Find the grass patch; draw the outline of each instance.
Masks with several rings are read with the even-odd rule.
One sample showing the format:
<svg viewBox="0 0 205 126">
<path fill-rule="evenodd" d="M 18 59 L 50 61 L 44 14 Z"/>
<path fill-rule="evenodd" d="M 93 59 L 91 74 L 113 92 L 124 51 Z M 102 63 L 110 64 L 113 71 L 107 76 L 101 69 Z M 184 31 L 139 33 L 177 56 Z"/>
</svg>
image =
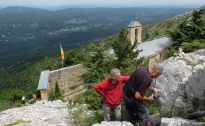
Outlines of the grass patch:
<svg viewBox="0 0 205 126">
<path fill-rule="evenodd" d="M 149 114 L 151 115 L 155 113 L 159 113 L 159 111 L 155 103 L 153 102 L 149 102 L 145 104 L 147 104 L 148 111 L 149 109 Z"/>
<path fill-rule="evenodd" d="M 92 124 L 99 123 L 102 121 L 103 121 L 103 117 L 102 113 L 98 112 L 96 112 L 91 116 L 86 116 L 78 115 L 74 117 L 75 123 L 77 126 L 91 126 Z"/>
<path fill-rule="evenodd" d="M 14 126 L 18 124 L 27 123 L 31 121 L 21 120 L 17 120 L 17 121 L 10 123 L 4 126 Z"/>
<path fill-rule="evenodd" d="M 73 125 L 80 126 L 89 126 L 96 123 L 101 123 L 99 122 L 103 121 L 103 115 L 101 111 L 97 111 L 89 110 L 89 105 L 84 104 L 74 103 L 73 105 L 69 106 L 71 114 L 71 116 L 70 117 L 66 117 L 67 119 L 71 118 L 73 121 Z"/>
</svg>

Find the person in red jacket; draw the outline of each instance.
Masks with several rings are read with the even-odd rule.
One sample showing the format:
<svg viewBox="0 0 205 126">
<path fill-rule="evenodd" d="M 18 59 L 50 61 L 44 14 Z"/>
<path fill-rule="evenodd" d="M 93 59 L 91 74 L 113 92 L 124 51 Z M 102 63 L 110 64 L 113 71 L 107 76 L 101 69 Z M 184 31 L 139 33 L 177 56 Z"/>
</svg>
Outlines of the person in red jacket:
<svg viewBox="0 0 205 126">
<path fill-rule="evenodd" d="M 121 110 L 122 92 L 122 84 L 123 84 L 127 81 L 129 77 L 127 76 L 121 76 L 120 70 L 116 68 L 113 68 L 110 73 L 110 77 L 107 79 L 93 86 L 94 90 L 98 93 L 103 97 L 103 102 L 104 120 L 107 121 L 111 121 L 111 112 L 114 112 L 115 117 L 115 121 L 120 121 L 121 117 Z"/>
</svg>

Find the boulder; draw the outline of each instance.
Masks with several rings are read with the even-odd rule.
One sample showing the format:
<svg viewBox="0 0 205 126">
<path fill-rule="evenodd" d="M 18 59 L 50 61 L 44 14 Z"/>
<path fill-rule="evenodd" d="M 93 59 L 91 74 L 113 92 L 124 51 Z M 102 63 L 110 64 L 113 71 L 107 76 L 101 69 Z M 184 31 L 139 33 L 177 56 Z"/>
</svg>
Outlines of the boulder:
<svg viewBox="0 0 205 126">
<path fill-rule="evenodd" d="M 168 59 L 163 62 L 164 67 L 164 71 L 162 75 L 156 80 L 156 87 L 158 87 L 162 89 L 164 93 L 163 92 L 163 96 L 160 99 L 162 103 L 164 110 L 169 111 L 170 111 L 172 115 L 170 116 L 181 116 L 185 115 L 190 111 L 196 110 L 199 107 L 204 107 L 203 105 L 205 98 L 205 50 L 200 50 L 195 52 L 186 54 L 182 52 L 176 56 Z"/>
<path fill-rule="evenodd" d="M 161 121 L 161 126 L 204 126 L 205 124 L 204 122 L 197 122 L 190 120 L 188 120 L 180 118 L 162 118 Z"/>
<path fill-rule="evenodd" d="M 91 126 L 135 126 L 129 122 L 123 121 L 124 122 L 116 121 L 112 121 L 110 122 L 104 121 L 99 124 L 94 124 Z"/>
</svg>

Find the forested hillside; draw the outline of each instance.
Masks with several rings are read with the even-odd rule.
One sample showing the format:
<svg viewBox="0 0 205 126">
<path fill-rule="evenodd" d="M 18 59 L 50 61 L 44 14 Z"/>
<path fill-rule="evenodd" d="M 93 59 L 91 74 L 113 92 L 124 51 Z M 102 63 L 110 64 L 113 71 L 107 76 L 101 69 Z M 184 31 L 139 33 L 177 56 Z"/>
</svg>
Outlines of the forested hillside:
<svg viewBox="0 0 205 126">
<path fill-rule="evenodd" d="M 14 99 L 22 96 L 23 95 L 31 96 L 32 93 L 36 92 L 36 89 L 38 82 L 40 71 L 49 69 L 50 70 L 57 69 L 61 67 L 59 48 L 57 44 L 56 50 L 59 52 L 52 56 L 46 57 L 36 61 L 31 61 L 26 63 L 8 67 L 0 69 L 0 103 L 14 100 Z M 115 61 L 109 57 L 104 56 L 103 51 L 112 46 L 113 46 L 113 43 L 124 42 L 120 40 L 122 39 L 127 40 L 121 36 L 121 39 L 118 34 L 96 41 L 92 41 L 91 44 L 86 45 L 79 48 L 68 51 L 65 51 L 65 66 L 67 66 L 79 63 L 83 63 L 87 65 L 90 69 L 85 79 L 88 86 L 103 78 L 107 73 L 105 72 L 109 71 L 109 67 L 114 66 L 125 68 L 124 66 L 130 66 L 129 63 L 133 64 L 133 54 L 131 53 L 124 56 L 130 58 L 121 64 L 116 64 L 116 61 Z M 196 41 L 200 40 L 203 46 L 204 40 L 203 36 L 205 31 L 204 27 L 205 25 L 204 14 L 204 10 L 203 9 L 188 13 L 162 21 L 150 24 L 144 26 L 143 29 L 144 40 L 153 38 L 165 35 L 168 35 L 172 37 L 173 33 L 177 33 L 173 40 L 173 41 L 178 42 L 178 40 L 183 40 L 178 46 L 172 45 L 173 48 L 177 50 L 179 47 L 184 46 L 183 42 L 189 42 L 193 45 L 192 40 Z M 196 29 L 197 33 L 200 33 L 199 35 L 191 38 L 185 37 L 188 35 L 180 37 L 182 32 L 192 33 L 192 29 Z M 126 69 L 123 69 L 124 73 L 129 73 L 133 68 L 126 67 Z M 191 22 L 191 23 L 195 23 L 194 27 L 181 27 L 186 25 Z M 203 29 L 197 29 L 199 24 Z M 124 34 L 126 33 L 121 31 L 120 34 Z M 193 28 L 190 30 L 185 28 Z M 199 18 L 192 18 L 197 17 L 198 14 Z M 184 39 L 183 37 L 188 38 L 188 39 Z M 195 47 L 201 47 L 196 45 Z M 100 69 L 94 69 L 98 67 Z M 102 72 L 104 74 L 98 74 Z M 115 45 L 120 45 L 119 43 Z M 157 32 L 157 34 L 154 33 Z M 184 40 L 189 40 L 185 41 Z"/>
<path fill-rule="evenodd" d="M 146 39 L 152 39 L 157 36 L 159 37 L 162 36 L 167 35 L 171 37 L 173 41 L 173 49 L 177 49 L 181 47 L 185 52 L 191 52 L 205 47 L 205 37 L 204 39 L 205 33 L 205 8 L 202 7 L 201 9 L 197 9 L 190 12 L 188 12 L 185 14 L 179 15 L 170 19 L 164 21 L 153 23 L 147 25 L 142 29 L 144 30 L 143 34 L 143 38 Z"/>
<path fill-rule="evenodd" d="M 40 59 L 44 56 L 50 54 L 52 55 L 58 53 L 59 43 L 63 43 L 62 44 L 65 50 L 75 48 L 86 44 L 96 39 L 105 38 L 118 32 L 122 27 L 126 27 L 129 23 L 129 22 L 135 18 L 141 22 L 142 24 L 146 24 L 153 21 L 163 20 L 191 10 L 190 8 L 73 8 L 55 11 L 49 11 L 40 9 L 21 7 L 8 7 L 0 10 L 0 61 L 0 67 L 5 66 L 18 64 L 24 62 L 35 59 Z"/>
</svg>

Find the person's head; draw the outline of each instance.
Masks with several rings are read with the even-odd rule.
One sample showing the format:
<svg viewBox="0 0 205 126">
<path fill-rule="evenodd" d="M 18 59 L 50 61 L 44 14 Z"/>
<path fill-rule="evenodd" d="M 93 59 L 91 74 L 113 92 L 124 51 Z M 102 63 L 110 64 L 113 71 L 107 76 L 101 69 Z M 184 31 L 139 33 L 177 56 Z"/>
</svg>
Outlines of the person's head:
<svg viewBox="0 0 205 126">
<path fill-rule="evenodd" d="M 150 74 L 152 78 L 156 78 L 163 73 L 163 65 L 159 63 L 155 63 L 151 65 L 149 69 Z"/>
<path fill-rule="evenodd" d="M 34 100 L 38 99 L 37 98 L 35 94 L 32 94 L 32 99 Z"/>
<path fill-rule="evenodd" d="M 119 79 L 121 74 L 119 69 L 115 68 L 113 68 L 110 72 L 110 77 L 113 84 L 116 84 L 117 83 Z"/>
</svg>

